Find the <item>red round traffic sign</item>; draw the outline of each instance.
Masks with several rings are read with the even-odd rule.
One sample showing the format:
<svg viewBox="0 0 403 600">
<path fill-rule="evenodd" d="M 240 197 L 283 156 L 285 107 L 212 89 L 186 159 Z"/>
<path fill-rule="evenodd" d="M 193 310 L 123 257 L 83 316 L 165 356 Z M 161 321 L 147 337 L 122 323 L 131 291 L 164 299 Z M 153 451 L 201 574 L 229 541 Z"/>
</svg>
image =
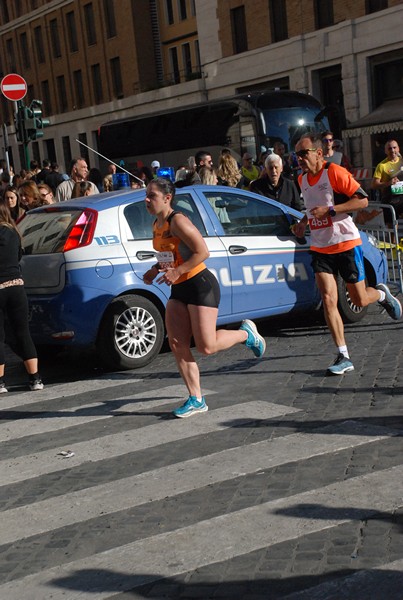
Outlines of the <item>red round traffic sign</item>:
<svg viewBox="0 0 403 600">
<path fill-rule="evenodd" d="M 18 74 L 12 73 L 12 74 L 5 75 L 1 82 L 1 91 L 5 97 L 9 100 L 16 101 L 22 100 L 25 96 L 27 92 L 27 84 L 24 78 Z"/>
</svg>

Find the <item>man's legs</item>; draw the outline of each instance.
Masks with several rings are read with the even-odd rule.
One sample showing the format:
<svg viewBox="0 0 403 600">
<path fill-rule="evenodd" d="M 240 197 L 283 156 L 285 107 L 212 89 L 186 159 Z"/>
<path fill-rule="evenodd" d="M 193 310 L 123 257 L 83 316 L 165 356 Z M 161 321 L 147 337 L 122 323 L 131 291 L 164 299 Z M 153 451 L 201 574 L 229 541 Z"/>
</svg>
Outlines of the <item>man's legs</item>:
<svg viewBox="0 0 403 600">
<path fill-rule="evenodd" d="M 352 302 L 357 306 L 364 307 L 368 305 L 379 301 L 381 296 L 379 291 L 377 289 L 370 287 L 366 287 L 365 280 L 363 280 L 356 283 L 345 283 L 350 296 Z"/>
<path fill-rule="evenodd" d="M 328 326 L 334 342 L 337 347 L 345 346 L 344 325 L 337 306 L 338 297 L 336 277 L 332 274 L 320 272 L 315 274 L 316 283 L 321 294 L 326 322 Z"/>
<path fill-rule="evenodd" d="M 354 370 L 354 366 L 349 358 L 344 333 L 344 325 L 337 306 L 338 296 L 336 278 L 333 274 L 319 272 L 315 274 L 316 282 L 322 298 L 325 318 L 334 342 L 338 349 L 338 355 L 333 365 L 329 366 L 327 373 L 331 375 L 341 375 L 347 372 Z"/>
<path fill-rule="evenodd" d="M 387 285 L 381 283 L 375 288 L 365 286 L 365 281 L 361 281 L 357 283 L 347 283 L 346 285 L 351 299 L 354 304 L 358 306 L 366 306 L 373 303 L 378 302 L 382 305 L 392 319 L 396 320 L 400 320 L 402 316 L 402 307 L 400 301 L 392 295 Z"/>
</svg>

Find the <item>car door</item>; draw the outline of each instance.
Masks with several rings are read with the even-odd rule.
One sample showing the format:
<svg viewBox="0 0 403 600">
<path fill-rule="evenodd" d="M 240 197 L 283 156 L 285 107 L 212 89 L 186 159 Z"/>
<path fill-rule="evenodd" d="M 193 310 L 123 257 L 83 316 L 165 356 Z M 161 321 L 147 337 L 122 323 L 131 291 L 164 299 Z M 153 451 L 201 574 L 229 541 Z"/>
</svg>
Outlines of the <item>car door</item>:
<svg viewBox="0 0 403 600">
<path fill-rule="evenodd" d="M 220 267 L 217 273 L 222 289 L 232 289 L 232 313 L 241 315 L 253 313 L 256 317 L 286 312 L 294 308 L 313 304 L 316 293 L 308 244 L 299 245 L 290 230 L 291 221 L 286 207 L 274 201 L 240 190 L 220 187 L 213 191 L 203 191 L 205 196 L 219 218 L 222 228 L 221 239 L 228 253 L 229 265 Z"/>
<path fill-rule="evenodd" d="M 122 237 L 122 241 L 134 272 L 142 283 L 143 274 L 155 263 L 155 255 L 152 244 L 152 226 L 154 219 L 146 209 L 144 201 L 138 201 L 120 207 L 120 218 Z M 190 191 L 179 192 L 175 199 L 174 209 L 187 216 L 201 233 L 211 255 L 205 264 L 214 271 L 218 271 L 223 268 L 228 268 L 228 261 L 227 252 L 220 238 L 216 236 L 212 225 L 206 212 Z M 230 314 L 232 305 L 231 288 L 227 286 L 223 288 L 219 311 L 221 316 Z M 160 292 L 164 294 L 166 300 L 170 295 L 170 289 L 167 285 L 154 283 L 152 287 L 158 287 Z"/>
</svg>

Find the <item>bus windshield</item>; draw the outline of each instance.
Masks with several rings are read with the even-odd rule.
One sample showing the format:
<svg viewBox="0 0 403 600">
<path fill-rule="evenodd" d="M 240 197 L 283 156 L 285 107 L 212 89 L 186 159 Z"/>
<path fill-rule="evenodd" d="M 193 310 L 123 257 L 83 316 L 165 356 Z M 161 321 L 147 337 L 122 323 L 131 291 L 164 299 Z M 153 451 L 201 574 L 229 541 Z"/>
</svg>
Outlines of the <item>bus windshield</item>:
<svg viewBox="0 0 403 600">
<path fill-rule="evenodd" d="M 302 106 L 294 107 L 263 109 L 262 113 L 266 131 L 265 130 L 266 143 L 263 142 L 262 150 L 266 150 L 267 146 L 272 147 L 274 142 L 279 141 L 283 142 L 286 148 L 286 152 L 290 152 L 294 150 L 296 144 L 302 135 L 310 132 L 319 133 L 319 134 L 327 129 L 327 121 L 315 120 L 319 113 L 318 107 Z"/>
</svg>

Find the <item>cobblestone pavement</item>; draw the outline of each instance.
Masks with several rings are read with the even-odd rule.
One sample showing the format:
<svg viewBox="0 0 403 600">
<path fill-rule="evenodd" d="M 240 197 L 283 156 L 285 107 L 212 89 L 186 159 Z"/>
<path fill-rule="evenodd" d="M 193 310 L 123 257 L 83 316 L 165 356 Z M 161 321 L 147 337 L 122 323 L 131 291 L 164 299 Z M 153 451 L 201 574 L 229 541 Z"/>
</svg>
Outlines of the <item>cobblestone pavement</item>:
<svg viewBox="0 0 403 600">
<path fill-rule="evenodd" d="M 43 392 L 26 392 L 22 365 L 10 353 L 7 374 L 10 392 L 1 396 L 0 413 L 0 509 L 3 513 L 0 534 L 0 600 L 172 599 L 313 600 L 403 600 L 403 381 L 402 322 L 394 323 L 374 306 L 365 320 L 347 327 L 347 340 L 355 371 L 339 378 L 324 375 L 335 354 L 331 339 L 321 321 L 301 317 L 258 324 L 268 343 L 267 355 L 258 362 L 243 345 L 213 357 L 199 357 L 209 412 L 183 420 L 172 418 L 171 410 L 184 400 L 185 392 L 170 353 L 163 354 L 150 366 L 132 372 L 103 373 L 91 357 L 65 353 L 41 362 L 46 387 Z M 69 459 L 61 455 L 62 451 L 75 453 Z"/>
</svg>

